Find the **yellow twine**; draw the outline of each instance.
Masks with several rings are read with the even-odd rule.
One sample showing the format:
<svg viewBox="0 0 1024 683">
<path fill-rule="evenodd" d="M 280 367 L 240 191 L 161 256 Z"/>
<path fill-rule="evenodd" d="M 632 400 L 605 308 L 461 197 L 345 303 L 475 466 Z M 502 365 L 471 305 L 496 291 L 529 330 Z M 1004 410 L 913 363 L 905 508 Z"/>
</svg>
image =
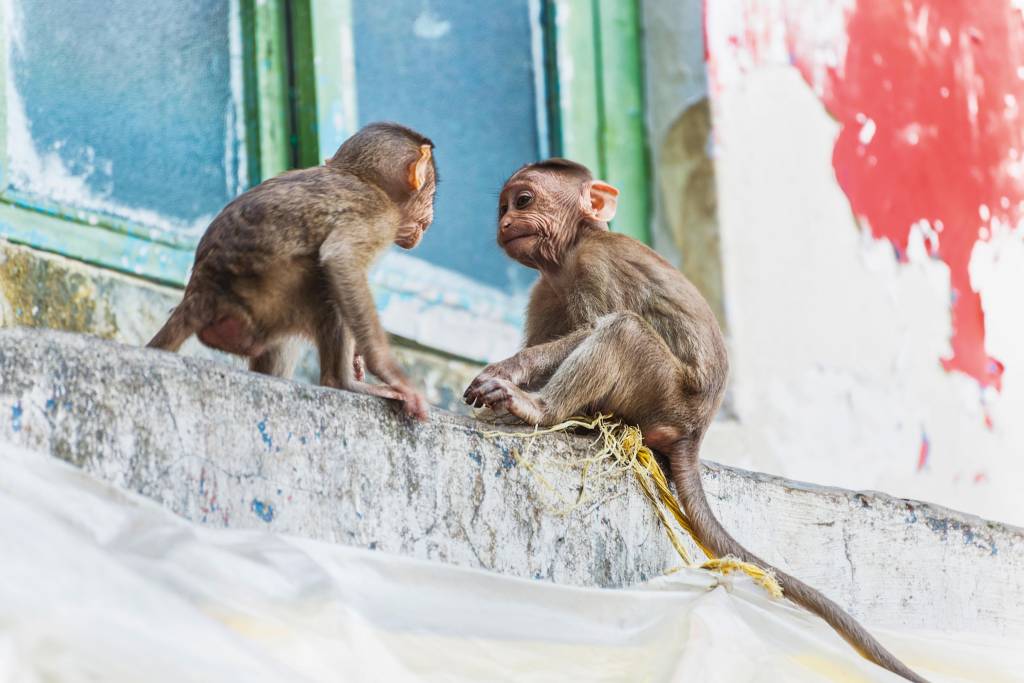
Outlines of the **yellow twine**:
<svg viewBox="0 0 1024 683">
<path fill-rule="evenodd" d="M 669 520 L 665 509 L 709 559 L 698 567 L 724 575 L 740 570 L 749 576 L 775 598 L 782 597 L 782 589 L 772 572 L 755 564 L 742 561 L 732 556 L 717 558 L 695 535 L 689 521 L 669 487 L 668 481 L 653 452 L 643 442 L 642 432 L 638 427 L 611 420 L 610 415 L 598 415 L 591 419 L 576 417 L 545 429 L 536 429 L 531 433 L 496 431 L 484 431 L 483 436 L 490 439 L 498 437 L 516 437 L 526 439 L 529 445 L 524 454 L 512 449 L 512 456 L 529 471 L 548 490 L 557 495 L 557 490 L 537 469 L 527 456 L 537 436 L 580 429 L 598 432 L 589 457 L 583 460 L 580 490 L 574 502 L 557 511 L 561 514 L 567 514 L 585 502 L 587 476 L 594 464 L 611 462 L 615 465 L 614 469 L 631 471 L 642 494 L 650 502 L 664 529 L 669 540 L 687 568 L 695 566 Z"/>
</svg>

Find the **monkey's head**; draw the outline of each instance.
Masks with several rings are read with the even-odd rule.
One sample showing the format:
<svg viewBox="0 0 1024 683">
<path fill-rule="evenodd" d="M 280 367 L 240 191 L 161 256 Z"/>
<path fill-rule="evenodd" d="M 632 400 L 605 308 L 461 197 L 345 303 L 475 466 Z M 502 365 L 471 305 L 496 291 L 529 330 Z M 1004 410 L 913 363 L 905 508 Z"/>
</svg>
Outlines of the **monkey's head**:
<svg viewBox="0 0 1024 683">
<path fill-rule="evenodd" d="M 606 182 L 596 180 L 585 166 L 565 159 L 554 158 L 524 166 L 505 183 L 499 198 L 497 242 L 511 258 L 531 268 L 552 267 L 559 265 L 566 250 L 585 232 L 591 230 L 608 230 L 608 221 L 614 218 L 619 191 Z"/>
<path fill-rule="evenodd" d="M 433 220 L 437 173 L 433 152 L 434 145 L 430 139 L 405 126 L 388 122 L 368 124 L 343 143 L 334 156 L 327 161 L 327 165 L 348 172 L 381 189 L 399 209 L 402 217 L 395 239 L 396 244 L 406 249 L 415 247 Z"/>
</svg>

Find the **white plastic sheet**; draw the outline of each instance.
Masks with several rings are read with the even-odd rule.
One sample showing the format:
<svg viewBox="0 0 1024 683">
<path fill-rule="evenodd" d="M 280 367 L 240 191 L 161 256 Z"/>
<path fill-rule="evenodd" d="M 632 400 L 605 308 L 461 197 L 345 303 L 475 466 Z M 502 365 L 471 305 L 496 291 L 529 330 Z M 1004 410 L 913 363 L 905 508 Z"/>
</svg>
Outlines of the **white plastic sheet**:
<svg viewBox="0 0 1024 683">
<path fill-rule="evenodd" d="M 54 459 L 0 445 L 0 681 L 23 683 L 42 681 L 164 682 L 201 681 L 886 681 L 900 680 L 859 658 L 820 621 L 784 603 L 773 601 L 745 578 L 721 581 L 701 571 L 683 572 L 640 589 L 604 590 L 563 587 L 262 532 L 209 529 L 184 521 L 151 502 L 98 481 Z M 1024 651 L 1014 643 L 960 634 L 878 633 L 911 666 L 934 681 L 1020 681 Z"/>
</svg>

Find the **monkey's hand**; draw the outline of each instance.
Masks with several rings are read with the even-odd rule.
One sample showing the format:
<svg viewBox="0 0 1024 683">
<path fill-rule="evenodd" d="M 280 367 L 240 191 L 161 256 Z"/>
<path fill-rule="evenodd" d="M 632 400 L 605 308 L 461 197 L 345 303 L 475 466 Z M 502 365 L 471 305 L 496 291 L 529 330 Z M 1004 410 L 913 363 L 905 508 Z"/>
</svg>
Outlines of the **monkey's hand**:
<svg viewBox="0 0 1024 683">
<path fill-rule="evenodd" d="M 507 414 L 513 415 L 524 423 L 539 426 L 545 424 L 545 404 L 538 396 L 528 393 L 510 381 L 502 378 L 491 378 L 480 383 L 476 389 L 472 391 L 466 400 L 476 407 L 483 406 L 491 410 L 496 416 L 501 417 Z"/>
<path fill-rule="evenodd" d="M 518 386 L 523 386 L 527 379 L 523 366 L 515 356 L 485 367 L 470 384 L 465 391 L 463 398 L 466 403 L 475 407 L 483 405 L 481 387 L 491 380 L 503 380 Z"/>
<path fill-rule="evenodd" d="M 420 421 L 426 421 L 428 414 L 428 404 L 422 395 L 406 385 L 398 384 L 388 385 L 367 383 L 362 381 L 355 381 L 348 389 L 355 392 L 401 402 L 406 413 Z"/>
<path fill-rule="evenodd" d="M 423 422 L 427 421 L 428 415 L 428 404 L 425 398 L 418 392 L 407 385 L 401 384 L 392 384 L 389 388 L 397 394 L 397 400 L 402 401 L 404 410 L 409 416 Z"/>
</svg>

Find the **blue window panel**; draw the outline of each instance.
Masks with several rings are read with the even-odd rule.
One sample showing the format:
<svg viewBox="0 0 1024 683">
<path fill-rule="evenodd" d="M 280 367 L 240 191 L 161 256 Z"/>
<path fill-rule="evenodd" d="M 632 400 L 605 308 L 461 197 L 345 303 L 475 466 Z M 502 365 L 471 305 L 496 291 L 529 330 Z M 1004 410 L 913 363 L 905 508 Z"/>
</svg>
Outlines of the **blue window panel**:
<svg viewBox="0 0 1024 683">
<path fill-rule="evenodd" d="M 352 4 L 357 89 L 356 98 L 360 125 L 377 120 L 395 120 L 417 129 L 435 142 L 441 181 L 438 192 L 435 222 L 413 255 L 509 292 L 522 292 L 533 279 L 533 272 L 508 260 L 496 245 L 497 196 L 503 181 L 521 165 L 537 159 L 541 148 L 535 84 L 531 4 L 530 0 L 448 0 L 439 3 L 420 0 L 357 1 Z"/>
<path fill-rule="evenodd" d="M 246 185 L 236 0 L 105 0 L 12 0 L 6 23 L 8 58 L 7 137 L 7 185 L 23 197 L 122 219 L 193 240 L 217 211 Z"/>
</svg>

